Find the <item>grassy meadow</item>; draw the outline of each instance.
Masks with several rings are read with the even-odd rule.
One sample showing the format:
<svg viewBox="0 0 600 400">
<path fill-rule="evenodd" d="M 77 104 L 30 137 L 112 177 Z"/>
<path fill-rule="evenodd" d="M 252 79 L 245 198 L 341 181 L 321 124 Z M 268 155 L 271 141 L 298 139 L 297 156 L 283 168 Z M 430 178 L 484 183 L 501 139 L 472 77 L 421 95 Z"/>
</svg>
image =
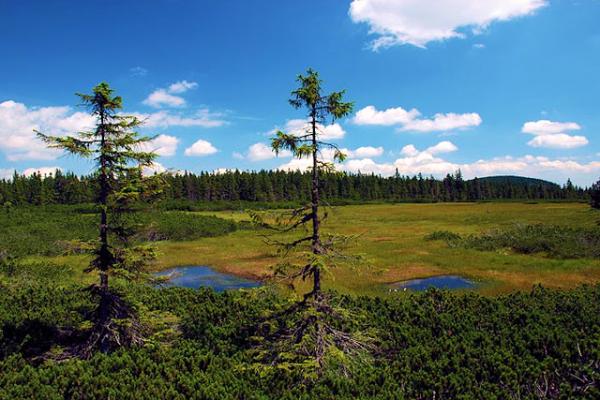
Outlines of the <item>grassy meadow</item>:
<svg viewBox="0 0 600 400">
<path fill-rule="evenodd" d="M 585 204 L 573 203 L 437 203 L 430 204 L 361 205 L 337 207 L 329 211 L 324 230 L 360 236 L 347 250 L 351 253 L 364 255 L 367 262 L 362 268 L 337 268 L 324 284 L 344 292 L 361 293 L 386 293 L 385 284 L 403 280 L 445 274 L 457 274 L 482 282 L 480 290 L 483 294 L 493 294 L 518 290 L 527 290 L 537 283 L 554 288 L 571 288 L 581 284 L 600 281 L 600 259 L 551 259 L 542 254 L 526 255 L 516 254 L 508 250 L 482 252 L 474 249 L 449 248 L 443 241 L 425 241 L 425 236 L 435 231 L 446 230 L 462 234 L 475 234 L 498 228 L 508 228 L 516 224 L 545 224 L 594 227 L 600 217 Z M 159 266 L 170 267 L 178 265 L 204 264 L 214 266 L 219 270 L 250 277 L 261 277 L 269 273 L 269 267 L 278 261 L 272 248 L 264 243 L 264 239 L 252 230 L 239 230 L 225 237 L 207 238 L 186 242 L 163 242 L 158 245 L 160 251 Z M 248 219 L 248 215 L 238 212 L 218 212 L 208 214 L 238 221 Z"/>
<path fill-rule="evenodd" d="M 550 288 L 572 288 L 582 284 L 600 282 L 600 259 L 556 259 L 542 253 L 530 254 L 518 254 L 508 249 L 486 251 L 448 246 L 444 241 L 429 241 L 424 238 L 435 231 L 448 231 L 464 235 L 484 233 L 491 230 L 509 229 L 520 224 L 541 224 L 592 228 L 597 225 L 600 216 L 583 203 L 538 203 L 496 202 L 488 203 L 380 204 L 341 206 L 330 209 L 323 227 L 327 231 L 359 236 L 347 248 L 347 253 L 363 255 L 364 263 L 359 267 L 339 267 L 326 277 L 324 285 L 345 293 L 385 295 L 388 291 L 387 284 L 403 280 L 446 274 L 461 275 L 481 283 L 478 290 L 481 294 L 490 295 L 529 289 L 537 283 Z M 185 265 L 209 265 L 220 271 L 253 278 L 263 278 L 269 275 L 271 267 L 279 261 L 274 248 L 266 244 L 264 236 L 269 232 L 242 224 L 243 228 L 224 235 L 186 240 L 166 240 L 155 242 L 160 255 L 153 268 L 158 270 Z M 182 225 L 191 216 L 213 216 L 237 222 L 250 221 L 249 214 L 239 211 L 209 211 L 203 212 L 178 213 L 177 218 Z M 78 277 L 86 279 L 80 272 L 87 263 L 85 255 L 52 257 L 57 264 L 65 263 L 72 266 Z"/>
</svg>

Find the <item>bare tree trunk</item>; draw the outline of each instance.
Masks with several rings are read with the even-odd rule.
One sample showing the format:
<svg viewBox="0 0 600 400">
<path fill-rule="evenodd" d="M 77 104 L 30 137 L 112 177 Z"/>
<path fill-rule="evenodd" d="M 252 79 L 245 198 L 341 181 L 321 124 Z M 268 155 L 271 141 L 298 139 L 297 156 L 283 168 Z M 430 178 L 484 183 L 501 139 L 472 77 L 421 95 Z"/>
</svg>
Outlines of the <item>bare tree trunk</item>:
<svg viewBox="0 0 600 400">
<path fill-rule="evenodd" d="M 313 106 L 313 109 L 311 114 L 312 136 L 312 141 L 313 149 L 312 154 L 313 158 L 312 183 L 311 199 L 312 213 L 313 236 L 312 239 L 312 250 L 313 254 L 321 254 L 321 247 L 319 231 L 320 222 L 318 212 L 320 198 L 319 187 L 319 177 L 317 157 L 318 157 L 316 123 L 316 107 Z M 313 276 L 314 280 L 313 285 L 313 293 L 317 294 L 321 291 L 320 268 L 317 266 L 313 266 Z"/>
<path fill-rule="evenodd" d="M 99 267 L 100 271 L 100 288 L 103 293 L 108 292 L 108 271 L 110 259 L 110 253 L 108 241 L 108 226 L 107 203 L 108 193 L 109 189 L 108 185 L 107 164 L 105 153 L 106 142 L 105 115 L 101 111 L 100 118 L 101 141 L 100 148 L 100 197 L 99 199 L 101 206 L 100 237 L 100 263 Z"/>
</svg>

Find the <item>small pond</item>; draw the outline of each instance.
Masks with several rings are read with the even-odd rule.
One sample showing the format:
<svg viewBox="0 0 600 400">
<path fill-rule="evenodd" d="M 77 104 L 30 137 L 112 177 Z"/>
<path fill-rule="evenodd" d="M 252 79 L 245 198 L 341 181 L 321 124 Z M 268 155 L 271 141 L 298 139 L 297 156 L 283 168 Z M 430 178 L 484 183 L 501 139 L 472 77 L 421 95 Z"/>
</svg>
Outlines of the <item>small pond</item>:
<svg viewBox="0 0 600 400">
<path fill-rule="evenodd" d="M 184 267 L 178 267 L 162 271 L 155 274 L 158 277 L 167 277 L 170 279 L 164 284 L 167 286 L 172 286 L 189 288 L 212 287 L 216 292 L 221 292 L 225 290 L 246 288 L 253 288 L 261 286 L 260 282 L 239 277 L 234 275 L 218 272 L 207 266 L 186 266 Z"/>
<path fill-rule="evenodd" d="M 392 290 L 408 290 L 423 291 L 433 287 L 433 288 L 444 289 L 473 289 L 477 287 L 476 283 L 460 276 L 448 275 L 444 275 L 442 276 L 438 276 L 421 279 L 414 279 L 395 283 L 390 285 Z"/>
</svg>

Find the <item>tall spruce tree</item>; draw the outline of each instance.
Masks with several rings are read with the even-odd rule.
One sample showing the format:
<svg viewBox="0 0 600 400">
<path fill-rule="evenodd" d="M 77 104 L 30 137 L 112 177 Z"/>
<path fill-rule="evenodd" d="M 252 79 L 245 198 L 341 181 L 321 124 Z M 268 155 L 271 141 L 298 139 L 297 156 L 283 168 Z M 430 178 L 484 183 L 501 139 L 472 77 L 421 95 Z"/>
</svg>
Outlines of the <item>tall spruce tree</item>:
<svg viewBox="0 0 600 400">
<path fill-rule="evenodd" d="M 93 316 L 93 327 L 88 333 L 86 341 L 74 350 L 76 356 L 87 358 L 96 350 L 107 352 L 121 346 L 139 344 L 142 340 L 135 312 L 120 295 L 109 286 L 109 276 L 118 274 L 129 278 L 139 275 L 144 262 L 152 258 L 152 251 L 143 247 L 129 247 L 129 238 L 133 232 L 123 216 L 131 211 L 133 204 L 146 195 L 148 190 L 156 193 L 160 191 L 155 176 L 150 181 L 142 177 L 142 168 L 151 166 L 156 155 L 142 150 L 151 138 L 139 136 L 134 130 L 142 124 L 140 120 L 135 117 L 120 114 L 122 107 L 122 98 L 116 95 L 107 83 L 101 83 L 94 87 L 91 94 L 77 94 L 96 121 L 95 129 L 78 133 L 73 136 L 56 137 L 37 132 L 38 136 L 51 147 L 61 149 L 70 154 L 93 160 L 96 166 L 95 177 L 99 189 L 96 201 L 99 214 L 99 238 L 89 270 L 98 272 L 100 283 L 89 288 L 98 299 L 98 304 Z"/>
<path fill-rule="evenodd" d="M 293 247 L 309 241 L 312 255 L 309 259 L 307 264 L 300 269 L 299 273 L 290 277 L 313 277 L 313 287 L 310 295 L 318 296 L 321 291 L 321 274 L 324 263 L 323 256 L 327 256 L 331 248 L 332 243 L 324 243 L 321 236 L 321 217 L 319 213 L 321 202 L 320 175 L 322 171 L 329 172 L 333 171 L 333 162 L 343 162 L 346 156 L 335 144 L 326 142 L 321 139 L 323 126 L 328 122 L 347 116 L 352 112 L 353 103 L 342 101 L 345 91 L 333 92 L 327 95 L 322 93 L 321 80 L 317 72 L 308 68 L 306 75 L 300 75 L 296 78 L 300 86 L 292 92 L 292 97 L 288 102 L 296 109 L 305 108 L 307 112 L 308 123 L 306 129 L 299 134 L 279 131 L 272 140 L 272 148 L 277 154 L 283 150 L 288 150 L 299 159 L 306 158 L 310 159 L 311 181 L 310 204 L 296 211 L 293 217 L 292 227 L 297 227 L 311 222 L 311 234 L 292 243 Z M 322 157 L 324 151 L 329 151 L 332 156 L 329 160 Z"/>
<path fill-rule="evenodd" d="M 345 373 L 354 361 L 356 356 L 368 353 L 367 338 L 356 329 L 361 319 L 358 315 L 348 319 L 350 312 L 336 303 L 337 299 L 322 291 L 322 276 L 328 269 L 337 265 L 356 262 L 358 258 L 344 254 L 339 249 L 351 239 L 347 236 L 328 233 L 324 235 L 321 230 L 322 223 L 327 214 L 323 212 L 321 178 L 324 172 L 333 173 L 335 161 L 341 162 L 346 158 L 338 146 L 323 140 L 323 127 L 328 123 L 348 115 L 352 111 L 353 103 L 343 101 L 344 91 L 324 94 L 318 73 L 309 68 L 305 75 L 298 75 L 299 87 L 293 91 L 289 102 L 294 108 L 307 110 L 307 126 L 300 132 L 278 132 L 271 142 L 273 150 L 277 153 L 286 150 L 291 152 L 295 158 L 310 160 L 310 203 L 289 212 L 280 213 L 268 222 L 260 214 L 254 214 L 255 220 L 266 227 L 275 229 L 277 240 L 267 236 L 267 241 L 278 246 L 283 259 L 275 268 L 275 275 L 292 285 L 297 279 L 311 280 L 311 290 L 289 308 L 275 314 L 275 320 L 263 325 L 259 338 L 260 358 L 269 365 L 299 371 L 304 379 L 312 379 L 319 376 L 326 365 L 338 365 Z M 278 236 L 297 231 L 303 232 L 298 238 L 281 241 Z M 355 330 L 351 333 L 343 329 L 350 319 Z"/>
</svg>

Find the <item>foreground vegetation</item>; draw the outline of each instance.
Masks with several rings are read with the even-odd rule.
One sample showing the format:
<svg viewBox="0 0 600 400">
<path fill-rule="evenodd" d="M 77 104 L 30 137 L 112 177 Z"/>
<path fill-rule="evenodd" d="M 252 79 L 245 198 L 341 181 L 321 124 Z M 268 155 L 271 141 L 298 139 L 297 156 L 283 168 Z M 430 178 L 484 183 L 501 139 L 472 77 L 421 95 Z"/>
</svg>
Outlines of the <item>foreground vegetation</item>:
<svg viewBox="0 0 600 400">
<path fill-rule="evenodd" d="M 531 291 L 493 298 L 436 291 L 420 294 L 391 296 L 387 299 L 334 295 L 333 299 L 361 318 L 356 322 L 344 322 L 345 330 L 367 329 L 377 334 L 379 351 L 370 358 L 350 367 L 348 378 L 341 375 L 333 363 L 318 380 L 311 379 L 309 363 L 304 371 L 289 372 L 285 367 L 273 368 L 258 363 L 251 347 L 253 329 L 264 314 L 287 307 L 288 301 L 266 289 L 217 294 L 211 291 L 174 288 L 160 289 L 115 282 L 121 293 L 136 306 L 149 338 L 142 348 L 123 349 L 110 354 L 97 353 L 90 360 L 44 361 L 40 354 L 59 351 L 61 333 L 85 324 L 85 313 L 94 307 L 94 301 L 83 295 L 82 286 L 71 282 L 69 271 L 48 274 L 48 266 L 40 264 L 10 274 L 3 266 L 0 276 L 0 398 L 78 399 L 91 398 L 148 399 L 250 399 L 371 398 L 375 399 L 464 398 L 598 398 L 600 374 L 600 286 L 583 287 L 565 292 L 535 288 Z"/>
</svg>

